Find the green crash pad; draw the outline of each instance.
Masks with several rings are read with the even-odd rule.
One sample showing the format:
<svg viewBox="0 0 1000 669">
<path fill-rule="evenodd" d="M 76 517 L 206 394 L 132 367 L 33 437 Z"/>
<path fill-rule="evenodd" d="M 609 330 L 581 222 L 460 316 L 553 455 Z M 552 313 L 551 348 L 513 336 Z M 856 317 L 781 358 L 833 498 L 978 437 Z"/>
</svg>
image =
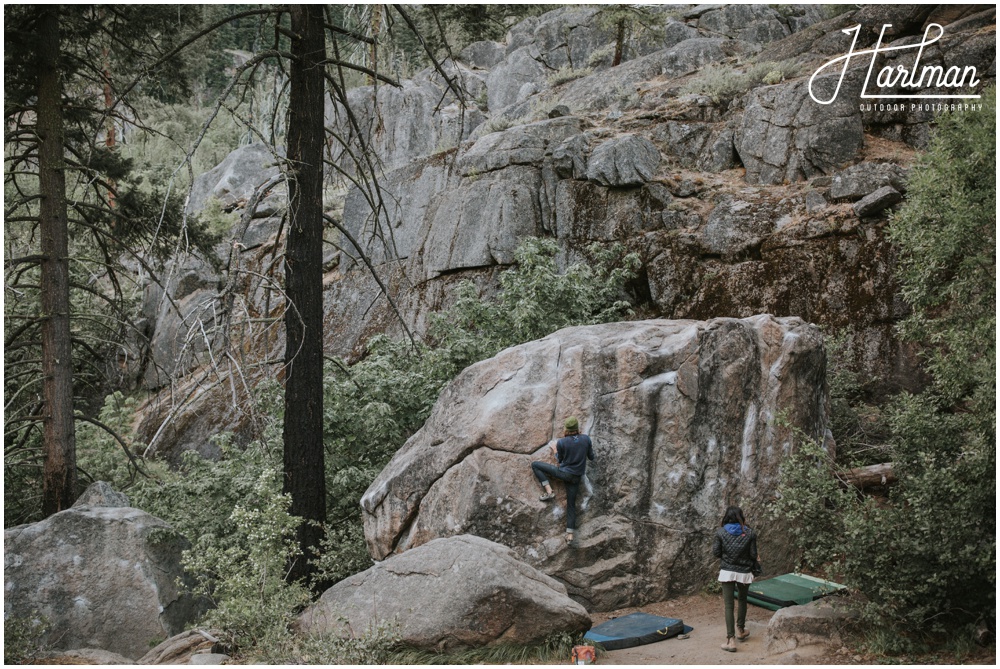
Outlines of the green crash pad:
<svg viewBox="0 0 1000 669">
<path fill-rule="evenodd" d="M 789 573 L 752 583 L 749 590 L 748 601 L 758 606 L 772 610 L 777 610 L 784 607 L 805 604 L 834 592 L 846 588 L 843 585 L 802 574 L 793 574 Z"/>
</svg>

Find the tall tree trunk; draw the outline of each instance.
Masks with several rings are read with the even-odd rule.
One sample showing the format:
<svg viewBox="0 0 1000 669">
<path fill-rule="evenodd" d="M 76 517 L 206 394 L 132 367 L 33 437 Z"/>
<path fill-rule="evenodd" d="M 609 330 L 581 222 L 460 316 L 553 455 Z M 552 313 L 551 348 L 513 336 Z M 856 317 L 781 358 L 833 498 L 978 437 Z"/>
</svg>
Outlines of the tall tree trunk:
<svg viewBox="0 0 1000 669">
<path fill-rule="evenodd" d="M 614 67 L 618 66 L 622 61 L 624 51 L 624 47 L 626 28 L 626 18 L 620 18 L 616 25 L 616 36 L 614 57 L 611 66 Z"/>
<path fill-rule="evenodd" d="M 313 556 L 323 534 L 322 524 L 326 517 L 326 500 L 322 408 L 323 378 L 322 336 L 323 314 L 322 276 L 322 151 L 324 144 L 324 73 L 325 43 L 323 10 L 321 5 L 292 5 L 290 10 L 292 38 L 291 47 L 289 119 L 287 138 L 287 157 L 290 180 L 289 195 L 289 225 L 285 253 L 285 275 L 288 304 L 285 311 L 286 343 L 286 374 L 284 428 L 284 491 L 292 496 L 291 513 L 306 520 L 299 528 L 297 538 L 305 554 L 293 566 L 288 578 L 307 576 L 313 571 L 305 562 Z"/>
<path fill-rule="evenodd" d="M 70 507 L 75 499 L 76 475 L 72 353 L 69 314 L 68 222 L 66 197 L 62 106 L 59 68 L 60 38 L 58 6 L 49 6 L 41 16 L 38 25 L 39 71 L 37 89 L 37 126 L 40 144 L 38 158 L 40 203 L 41 271 L 42 337 L 44 467 L 43 472 L 43 514 L 50 515 Z"/>
</svg>

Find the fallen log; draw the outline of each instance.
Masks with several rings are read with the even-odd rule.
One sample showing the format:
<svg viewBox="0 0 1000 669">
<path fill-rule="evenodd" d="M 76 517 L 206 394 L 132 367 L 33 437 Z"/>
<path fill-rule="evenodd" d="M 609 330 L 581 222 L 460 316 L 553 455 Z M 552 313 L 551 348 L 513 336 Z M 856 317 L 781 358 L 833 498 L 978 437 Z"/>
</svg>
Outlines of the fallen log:
<svg viewBox="0 0 1000 669">
<path fill-rule="evenodd" d="M 847 485 L 852 485 L 860 489 L 889 485 L 896 482 L 897 478 L 893 468 L 893 463 L 889 462 L 846 470 L 842 476 L 842 481 Z"/>
</svg>

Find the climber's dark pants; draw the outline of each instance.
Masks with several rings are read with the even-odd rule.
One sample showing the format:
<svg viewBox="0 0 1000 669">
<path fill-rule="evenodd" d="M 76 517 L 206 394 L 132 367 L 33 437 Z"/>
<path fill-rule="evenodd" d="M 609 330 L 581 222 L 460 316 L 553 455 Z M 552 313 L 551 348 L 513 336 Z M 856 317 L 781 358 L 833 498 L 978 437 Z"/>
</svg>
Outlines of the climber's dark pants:
<svg viewBox="0 0 1000 669">
<path fill-rule="evenodd" d="M 575 530 L 576 516 L 576 499 L 581 477 L 561 469 L 550 463 L 535 460 L 531 465 L 533 471 L 540 484 L 544 485 L 549 483 L 549 477 L 561 480 L 565 483 L 567 502 L 566 530 L 571 531 Z"/>
<path fill-rule="evenodd" d="M 727 631 L 727 637 L 735 637 L 735 632 L 734 627 L 738 627 L 742 630 L 745 626 L 749 585 L 733 581 L 721 582 L 723 594 L 723 598 Z M 736 619 L 734 622 L 734 599 L 737 600 L 737 610 Z"/>
</svg>

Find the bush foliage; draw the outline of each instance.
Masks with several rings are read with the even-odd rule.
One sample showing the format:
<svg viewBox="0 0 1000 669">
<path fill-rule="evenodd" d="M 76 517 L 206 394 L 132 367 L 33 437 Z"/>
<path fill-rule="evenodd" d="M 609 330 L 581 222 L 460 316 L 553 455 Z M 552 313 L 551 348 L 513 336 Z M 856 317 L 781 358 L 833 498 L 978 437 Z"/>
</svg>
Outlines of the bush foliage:
<svg viewBox="0 0 1000 669">
<path fill-rule="evenodd" d="M 874 627 L 896 631 L 880 639 L 895 639 L 895 651 L 915 650 L 932 635 L 995 618 L 996 556 L 995 530 L 996 438 L 995 383 L 996 200 L 995 179 L 996 133 L 995 88 L 984 93 L 984 111 L 940 116 L 929 150 L 916 165 L 909 182 L 908 202 L 890 223 L 890 235 L 900 248 L 899 281 L 913 312 L 899 328 L 904 337 L 921 345 L 932 385 L 920 395 L 900 394 L 887 406 L 888 452 L 899 480 L 884 504 L 837 485 L 838 466 L 816 445 L 805 443 L 783 471 L 782 497 L 773 511 L 797 523 L 806 566 L 826 569 L 868 597 L 866 615 Z"/>
</svg>

